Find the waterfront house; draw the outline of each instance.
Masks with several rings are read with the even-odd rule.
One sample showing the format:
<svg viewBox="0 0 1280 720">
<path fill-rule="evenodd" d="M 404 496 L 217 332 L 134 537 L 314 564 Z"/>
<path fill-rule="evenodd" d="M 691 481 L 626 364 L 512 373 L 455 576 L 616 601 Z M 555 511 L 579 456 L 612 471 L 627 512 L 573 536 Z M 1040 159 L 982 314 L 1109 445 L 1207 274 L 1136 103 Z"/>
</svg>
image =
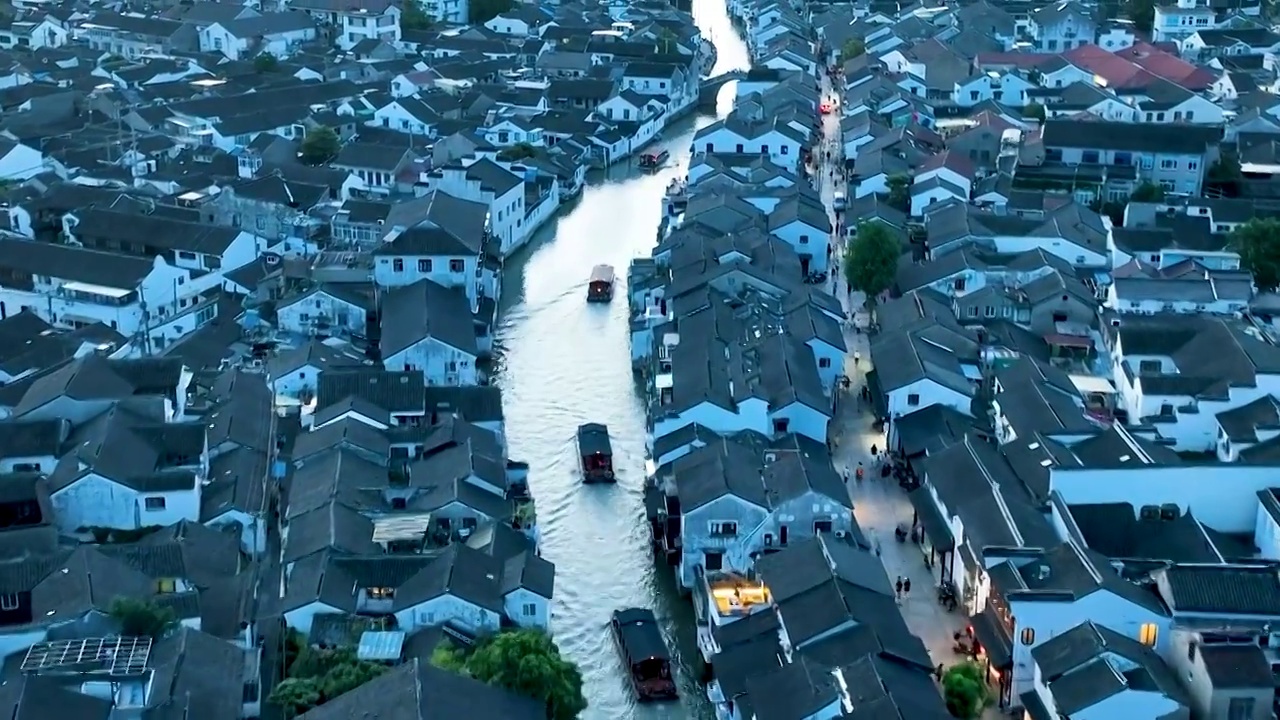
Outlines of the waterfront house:
<svg viewBox="0 0 1280 720">
<path fill-rule="evenodd" d="M 694 154 L 744 154 L 766 156 L 771 162 L 795 173 L 799 167 L 803 148 L 808 142 L 808 136 L 776 118 L 758 121 L 750 121 L 735 115 L 729 117 L 706 126 L 696 132 L 693 141 Z"/>
<path fill-rule="evenodd" d="M 683 587 L 694 588 L 705 573 L 745 573 L 750 571 L 757 557 L 826 532 L 839 539 L 847 539 L 852 531 L 852 507 L 840 476 L 835 472 L 825 445 L 794 434 L 773 442 L 752 433 L 742 433 L 693 450 L 673 462 L 670 470 L 681 510 L 682 553 L 678 576 Z"/>
<path fill-rule="evenodd" d="M 543 720 L 546 709 L 537 701 L 435 666 L 423 658 L 414 658 L 365 684 L 299 716 L 304 720 L 340 720 L 365 712 L 378 714 L 399 713 L 407 720 L 432 720 L 440 715 L 455 717 L 469 715 L 481 720 L 500 718 L 507 720 Z M 488 714 L 480 714 L 483 707 Z"/>
</svg>

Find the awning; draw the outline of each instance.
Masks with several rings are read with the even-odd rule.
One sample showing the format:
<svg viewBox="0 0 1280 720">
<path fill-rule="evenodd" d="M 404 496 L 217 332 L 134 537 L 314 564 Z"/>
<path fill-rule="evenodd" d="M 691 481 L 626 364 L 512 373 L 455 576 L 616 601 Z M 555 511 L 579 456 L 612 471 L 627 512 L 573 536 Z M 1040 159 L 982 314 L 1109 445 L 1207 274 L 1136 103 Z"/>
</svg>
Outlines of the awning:
<svg viewBox="0 0 1280 720">
<path fill-rule="evenodd" d="M 998 625 L 998 621 L 995 617 L 984 611 L 972 617 L 971 622 L 975 637 L 982 647 L 992 665 L 998 669 L 1004 669 L 1012 666 L 1012 648 L 1003 631 Z"/>
<path fill-rule="evenodd" d="M 915 511 L 917 517 L 930 544 L 937 550 L 946 550 L 954 548 L 955 542 L 948 524 L 943 517 L 932 497 L 927 487 L 921 486 L 908 493 L 908 497 Z"/>
<path fill-rule="evenodd" d="M 888 418 L 887 398 L 882 389 L 878 378 L 878 374 L 876 370 L 869 370 L 865 375 L 866 386 L 869 392 L 871 404 L 877 418 Z"/>
<path fill-rule="evenodd" d="M 1043 700 L 1035 690 L 1031 690 L 1019 696 L 1024 710 L 1029 720 L 1057 720 L 1056 714 L 1049 711 Z"/>
<path fill-rule="evenodd" d="M 1093 341 L 1090 337 L 1059 334 L 1049 334 L 1044 337 L 1046 344 L 1064 347 L 1072 347 L 1088 349 L 1093 349 Z"/>
</svg>

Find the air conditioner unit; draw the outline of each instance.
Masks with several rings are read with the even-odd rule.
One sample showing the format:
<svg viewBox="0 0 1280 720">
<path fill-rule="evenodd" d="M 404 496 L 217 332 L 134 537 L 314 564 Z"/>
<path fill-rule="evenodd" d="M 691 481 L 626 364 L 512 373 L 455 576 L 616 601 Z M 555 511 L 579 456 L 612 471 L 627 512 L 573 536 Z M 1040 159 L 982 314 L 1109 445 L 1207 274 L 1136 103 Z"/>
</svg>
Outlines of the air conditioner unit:
<svg viewBox="0 0 1280 720">
<path fill-rule="evenodd" d="M 834 534 L 837 539 L 847 539 L 849 536 L 849 532 L 845 530 L 836 530 Z"/>
</svg>

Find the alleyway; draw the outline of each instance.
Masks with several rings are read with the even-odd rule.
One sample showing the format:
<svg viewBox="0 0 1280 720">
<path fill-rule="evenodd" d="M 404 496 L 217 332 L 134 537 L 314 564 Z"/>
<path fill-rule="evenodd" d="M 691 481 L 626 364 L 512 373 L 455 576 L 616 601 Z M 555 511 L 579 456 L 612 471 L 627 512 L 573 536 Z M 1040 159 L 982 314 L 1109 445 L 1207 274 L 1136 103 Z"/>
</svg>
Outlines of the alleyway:
<svg viewBox="0 0 1280 720">
<path fill-rule="evenodd" d="M 838 472 L 849 467 L 849 489 L 858 523 L 869 540 L 880 548 L 882 562 L 891 581 L 899 577 L 910 578 L 912 592 L 902 601 L 902 614 L 909 628 L 920 637 L 934 662 L 949 666 L 962 659 L 953 651 L 953 633 L 966 629 L 968 619 L 961 608 L 949 613 L 937 600 L 937 567 L 927 569 L 922 551 L 916 543 L 898 543 L 893 532 L 900 523 L 909 527 L 914 513 L 906 494 L 892 478 L 880 478 L 870 448 L 883 452 L 887 442 L 884 433 L 873 428 L 874 418 L 868 403 L 859 400 L 858 394 L 871 367 L 867 328 L 871 320 L 863 307 L 865 298 L 861 292 L 850 294 L 843 278 L 844 237 L 833 232 L 832 242 L 834 249 L 828 288 L 844 305 L 846 316 L 855 319 L 844 331 L 846 346 L 845 373 L 851 380 L 851 389 L 840 393 L 832 433 L 836 441 L 833 460 Z M 824 140 L 815 156 L 817 185 L 834 227 L 839 219 L 832 208 L 835 192 L 845 190 L 840 122 L 842 100 L 829 78 L 823 76 L 823 97 L 837 100 L 835 112 L 823 117 Z M 859 462 L 866 468 L 865 479 L 860 483 L 853 479 Z M 982 718 L 990 720 L 1003 717 L 995 707 L 988 708 Z M 852 202 L 852 192 L 845 195 Z M 857 223 L 852 216 L 847 222 Z"/>
</svg>

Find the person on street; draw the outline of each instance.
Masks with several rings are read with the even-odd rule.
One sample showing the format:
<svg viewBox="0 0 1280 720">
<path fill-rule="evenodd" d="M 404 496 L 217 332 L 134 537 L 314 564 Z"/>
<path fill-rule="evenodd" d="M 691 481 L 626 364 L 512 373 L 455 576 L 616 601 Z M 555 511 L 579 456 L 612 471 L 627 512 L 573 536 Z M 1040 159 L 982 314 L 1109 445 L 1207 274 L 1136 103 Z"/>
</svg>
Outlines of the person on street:
<svg viewBox="0 0 1280 720">
<path fill-rule="evenodd" d="M 902 576 L 899 576 L 896 581 L 895 586 L 895 600 L 900 602 L 902 595 L 904 588 L 904 581 Z"/>
<path fill-rule="evenodd" d="M 902 594 L 904 598 L 909 594 L 911 587 L 911 582 L 908 577 L 904 577 L 902 584 Z"/>
</svg>

